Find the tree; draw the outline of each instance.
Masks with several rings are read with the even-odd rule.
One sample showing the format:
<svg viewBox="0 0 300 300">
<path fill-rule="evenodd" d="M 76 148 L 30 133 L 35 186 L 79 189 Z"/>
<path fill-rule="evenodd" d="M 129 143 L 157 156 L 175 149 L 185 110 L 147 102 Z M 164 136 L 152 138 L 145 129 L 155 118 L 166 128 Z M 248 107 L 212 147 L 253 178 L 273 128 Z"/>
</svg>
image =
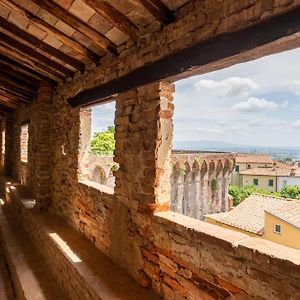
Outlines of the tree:
<svg viewBox="0 0 300 300">
<path fill-rule="evenodd" d="M 91 152 L 95 154 L 106 155 L 113 155 L 113 153 L 115 149 L 115 140 L 114 138 L 115 130 L 114 126 L 109 126 L 107 130 L 98 133 L 94 133 L 94 135 L 90 143 Z"/>
<path fill-rule="evenodd" d="M 287 198 L 291 198 L 295 199 L 300 200 L 300 186 L 296 185 L 288 185 L 290 186 L 286 186 L 280 190 L 280 196 Z"/>
<path fill-rule="evenodd" d="M 249 185 L 242 188 L 240 188 L 236 186 L 230 185 L 229 188 L 229 193 L 233 198 L 233 205 L 236 206 L 252 194 L 255 193 L 267 195 L 273 194 L 271 195 L 277 195 L 274 193 L 272 193 L 265 190 L 254 185 Z"/>
</svg>

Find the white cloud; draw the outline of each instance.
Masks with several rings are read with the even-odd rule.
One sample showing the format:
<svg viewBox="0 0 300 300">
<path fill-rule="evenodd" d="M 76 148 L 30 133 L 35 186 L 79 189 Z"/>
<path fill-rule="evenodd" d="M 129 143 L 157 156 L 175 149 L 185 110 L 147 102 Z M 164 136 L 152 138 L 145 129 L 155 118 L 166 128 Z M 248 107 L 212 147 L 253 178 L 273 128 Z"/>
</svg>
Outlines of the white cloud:
<svg viewBox="0 0 300 300">
<path fill-rule="evenodd" d="M 213 91 L 216 94 L 224 97 L 229 96 L 231 97 L 244 96 L 248 95 L 250 91 L 252 91 L 259 86 L 252 80 L 248 78 L 234 77 L 230 77 L 222 80 L 212 80 L 204 79 L 197 82 L 194 85 L 198 91 L 203 91 L 204 89 Z"/>
<path fill-rule="evenodd" d="M 225 131 L 220 129 L 214 128 L 207 128 L 209 129 L 203 128 L 199 128 L 195 131 L 200 132 L 206 133 L 219 134 L 223 134 L 224 132 Z"/>
<path fill-rule="evenodd" d="M 279 104 L 273 101 L 269 101 L 265 99 L 261 99 L 254 97 L 250 97 L 248 100 L 238 103 L 232 107 L 232 110 L 236 111 L 245 112 L 252 112 L 276 110 L 279 107 L 287 107 L 288 103 L 286 100 L 283 104 Z"/>
<path fill-rule="evenodd" d="M 287 81 L 282 85 L 285 87 L 289 90 L 294 94 L 299 96 L 300 94 L 300 80 L 294 79 Z"/>
<path fill-rule="evenodd" d="M 300 129 L 300 119 L 297 120 L 292 124 L 294 128 Z"/>
</svg>

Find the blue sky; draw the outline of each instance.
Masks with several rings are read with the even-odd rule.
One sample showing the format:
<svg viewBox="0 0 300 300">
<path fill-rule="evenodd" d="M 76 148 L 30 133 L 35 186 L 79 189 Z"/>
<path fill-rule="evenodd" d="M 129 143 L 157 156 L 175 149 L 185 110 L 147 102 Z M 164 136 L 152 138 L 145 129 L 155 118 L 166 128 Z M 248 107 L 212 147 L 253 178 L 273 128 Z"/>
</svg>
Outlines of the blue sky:
<svg viewBox="0 0 300 300">
<path fill-rule="evenodd" d="M 256 146 L 300 146 L 300 49 L 293 50 L 265 57 L 258 60 L 236 65 L 225 69 L 186 79 L 176 82 L 176 91 L 174 95 L 175 112 L 174 117 L 174 142 L 186 141 L 209 140 Z M 113 124 L 114 114 L 114 102 L 93 108 L 93 122 L 92 127 L 94 132 L 103 130 Z"/>
</svg>

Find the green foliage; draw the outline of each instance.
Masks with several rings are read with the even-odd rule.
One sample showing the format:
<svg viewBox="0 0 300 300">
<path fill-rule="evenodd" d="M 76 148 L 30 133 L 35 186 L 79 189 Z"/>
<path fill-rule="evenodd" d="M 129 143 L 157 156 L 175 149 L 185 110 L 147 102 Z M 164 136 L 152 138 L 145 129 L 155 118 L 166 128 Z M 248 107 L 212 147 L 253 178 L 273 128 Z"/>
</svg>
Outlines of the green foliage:
<svg viewBox="0 0 300 300">
<path fill-rule="evenodd" d="M 242 188 L 240 188 L 236 186 L 230 185 L 229 188 L 229 193 L 233 198 L 233 205 L 236 206 L 249 196 L 254 193 L 269 195 L 277 195 L 276 193 L 272 193 L 265 190 L 254 185 L 249 185 Z"/>
<path fill-rule="evenodd" d="M 295 199 L 300 200 L 300 186 L 294 185 L 288 185 L 290 186 L 285 186 L 280 192 L 280 196 L 283 197 L 287 198 L 291 198 Z"/>
<path fill-rule="evenodd" d="M 212 193 L 215 193 L 217 190 L 217 180 L 215 179 L 214 178 L 211 182 L 211 187 Z"/>
<path fill-rule="evenodd" d="M 107 130 L 102 132 L 96 133 L 94 134 L 93 138 L 90 142 L 90 146 L 92 154 L 109 155 L 113 155 L 113 153 L 115 149 L 115 141 L 114 136 L 115 130 L 114 126 L 109 126 Z"/>
</svg>

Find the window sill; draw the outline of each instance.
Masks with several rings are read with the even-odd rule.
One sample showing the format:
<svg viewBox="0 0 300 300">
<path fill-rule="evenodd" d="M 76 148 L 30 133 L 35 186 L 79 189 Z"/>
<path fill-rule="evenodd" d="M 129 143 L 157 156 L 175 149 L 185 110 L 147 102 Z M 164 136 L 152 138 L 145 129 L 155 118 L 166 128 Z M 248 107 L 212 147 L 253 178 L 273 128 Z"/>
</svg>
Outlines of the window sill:
<svg viewBox="0 0 300 300">
<path fill-rule="evenodd" d="M 79 183 L 85 186 L 87 186 L 91 188 L 96 189 L 96 190 L 109 195 L 114 195 L 114 189 L 110 187 L 91 181 L 87 180 L 80 180 Z"/>
</svg>

